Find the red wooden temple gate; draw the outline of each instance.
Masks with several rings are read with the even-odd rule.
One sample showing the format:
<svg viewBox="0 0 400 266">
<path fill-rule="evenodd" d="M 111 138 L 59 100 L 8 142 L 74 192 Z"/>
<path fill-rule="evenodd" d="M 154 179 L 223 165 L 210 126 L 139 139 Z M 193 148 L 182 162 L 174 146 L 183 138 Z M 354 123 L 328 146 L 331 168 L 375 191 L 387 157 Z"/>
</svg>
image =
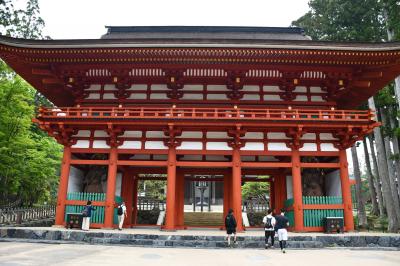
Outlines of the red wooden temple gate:
<svg viewBox="0 0 400 266">
<path fill-rule="evenodd" d="M 88 165 L 102 165 L 108 167 L 105 201 L 94 201 L 94 205 L 105 207 L 104 222 L 92 226 L 106 228 L 113 228 L 117 174 L 122 173 L 121 195 L 125 200 L 129 211 L 126 226 L 136 225 L 138 180 L 142 174 L 166 174 L 167 186 L 166 218 L 164 228 L 170 230 L 184 228 L 183 215 L 184 183 L 192 173 L 214 173 L 224 177 L 217 180 L 224 183 L 224 213 L 231 207 L 237 217 L 239 231 L 243 230 L 241 215 L 242 206 L 241 185 L 243 181 L 258 181 L 251 175 L 269 175 L 267 182 L 271 182 L 271 205 L 276 209 L 284 207 L 288 199 L 293 203 L 287 207 L 294 217 L 293 231 L 320 231 L 321 227 L 305 226 L 305 210 L 343 210 L 346 231 L 353 230 L 353 218 L 346 150 L 377 126 L 373 112 L 356 108 L 400 73 L 400 45 L 395 43 L 375 44 L 317 42 L 308 40 L 298 28 L 184 27 L 109 27 L 109 32 L 100 40 L 29 40 L 0 37 L 0 56 L 19 74 L 53 102 L 57 107 L 41 108 L 35 122 L 64 147 L 57 206 L 56 225 L 63 225 L 66 205 L 85 205 L 84 200 L 68 200 L 67 195 L 71 166 Z M 304 204 L 302 186 L 302 171 L 315 168 L 339 171 L 341 204 Z M 101 154 L 102 158 L 92 159 L 89 154 Z"/>
</svg>

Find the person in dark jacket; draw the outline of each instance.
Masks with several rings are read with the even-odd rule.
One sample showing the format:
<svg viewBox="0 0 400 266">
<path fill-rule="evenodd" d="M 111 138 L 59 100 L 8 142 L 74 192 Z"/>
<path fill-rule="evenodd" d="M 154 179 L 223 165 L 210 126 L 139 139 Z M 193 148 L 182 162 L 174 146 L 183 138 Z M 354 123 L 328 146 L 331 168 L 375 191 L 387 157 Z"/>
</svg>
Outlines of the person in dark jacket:
<svg viewBox="0 0 400 266">
<path fill-rule="evenodd" d="M 87 201 L 87 205 L 85 206 L 83 211 L 82 213 L 83 217 L 82 224 L 82 230 L 87 231 L 89 231 L 90 225 L 90 219 L 92 211 L 95 211 L 95 208 L 91 205 L 91 201 Z"/>
<path fill-rule="evenodd" d="M 286 247 L 286 242 L 288 239 L 287 227 L 289 226 L 289 221 L 287 217 L 285 217 L 285 211 L 283 208 L 280 215 L 276 215 L 275 218 L 276 219 L 275 230 L 276 230 L 278 234 L 279 244 L 282 252 L 285 253 L 286 253 L 285 249 Z"/>
<path fill-rule="evenodd" d="M 231 246 L 231 235 L 235 236 L 234 237 L 234 244 L 236 244 L 236 231 L 237 223 L 235 218 L 233 214 L 233 210 L 231 209 L 229 209 L 228 213 L 225 219 L 225 225 L 227 232 L 227 236 L 228 246 Z"/>
</svg>

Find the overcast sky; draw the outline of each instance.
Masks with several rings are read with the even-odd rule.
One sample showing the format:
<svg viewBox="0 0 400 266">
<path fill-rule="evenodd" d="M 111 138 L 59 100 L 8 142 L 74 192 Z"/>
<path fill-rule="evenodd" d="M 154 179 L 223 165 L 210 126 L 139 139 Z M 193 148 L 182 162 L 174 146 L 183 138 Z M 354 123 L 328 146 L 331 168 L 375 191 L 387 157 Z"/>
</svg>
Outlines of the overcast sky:
<svg viewBox="0 0 400 266">
<path fill-rule="evenodd" d="M 46 24 L 44 33 L 54 39 L 69 39 L 98 38 L 105 33 L 104 25 L 123 26 L 167 25 L 208 26 L 270 26 L 287 27 L 295 20 L 308 11 L 308 0 L 200 0 L 196 1 L 184 0 L 83 0 L 39 0 L 41 15 Z"/>
</svg>

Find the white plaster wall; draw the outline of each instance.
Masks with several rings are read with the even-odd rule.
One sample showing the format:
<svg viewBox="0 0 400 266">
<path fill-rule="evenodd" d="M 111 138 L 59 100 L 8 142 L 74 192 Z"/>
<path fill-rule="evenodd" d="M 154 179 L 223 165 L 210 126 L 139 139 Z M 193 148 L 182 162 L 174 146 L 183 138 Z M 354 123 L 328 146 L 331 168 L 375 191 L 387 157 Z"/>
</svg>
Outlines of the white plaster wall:
<svg viewBox="0 0 400 266">
<path fill-rule="evenodd" d="M 337 170 L 333 171 L 327 175 L 325 177 L 325 186 L 326 196 L 342 196 L 341 190 L 340 171 L 338 168 Z"/>
<path fill-rule="evenodd" d="M 286 143 L 268 143 L 268 150 L 275 151 L 291 151 L 291 149 L 286 146 Z"/>
<path fill-rule="evenodd" d="M 82 191 L 83 179 L 83 171 L 75 167 L 71 166 L 70 168 L 70 172 L 68 182 L 68 187 L 67 192 L 80 192 Z"/>
<path fill-rule="evenodd" d="M 246 150 L 263 151 L 264 149 L 264 143 L 260 142 L 262 143 L 251 142 L 247 142 L 244 147 L 241 148 L 241 150 Z"/>
<path fill-rule="evenodd" d="M 287 198 L 285 199 L 289 199 L 293 198 L 293 189 L 292 180 L 292 176 L 286 176 L 286 184 Z"/>
<path fill-rule="evenodd" d="M 232 150 L 232 148 L 228 146 L 228 143 L 226 142 L 207 142 L 206 145 L 206 149 L 209 150 Z"/>
<path fill-rule="evenodd" d="M 77 140 L 76 144 L 75 144 L 70 147 L 75 148 L 89 148 L 89 144 L 90 144 L 89 140 Z"/>
<path fill-rule="evenodd" d="M 177 147 L 177 150 L 202 150 L 202 142 L 197 142 L 183 141 L 180 146 Z"/>
</svg>

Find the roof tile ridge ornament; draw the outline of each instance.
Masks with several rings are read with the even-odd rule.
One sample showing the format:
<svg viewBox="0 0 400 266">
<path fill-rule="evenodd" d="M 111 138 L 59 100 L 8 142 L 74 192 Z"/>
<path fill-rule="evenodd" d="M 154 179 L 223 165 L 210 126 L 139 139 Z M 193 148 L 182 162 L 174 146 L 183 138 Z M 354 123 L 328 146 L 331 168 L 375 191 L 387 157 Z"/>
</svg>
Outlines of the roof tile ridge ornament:
<svg viewBox="0 0 400 266">
<path fill-rule="evenodd" d="M 167 96 L 171 99 L 179 99 L 184 96 L 183 95 L 183 91 L 179 91 L 183 88 L 184 84 L 182 80 L 185 70 L 181 69 L 164 69 L 164 70 L 166 81 L 167 86 L 170 91 L 167 92 Z"/>
<path fill-rule="evenodd" d="M 243 96 L 243 92 L 240 92 L 243 88 L 247 71 L 243 70 L 224 70 L 227 74 L 227 82 L 226 84 L 229 91 L 227 94 L 228 98 L 232 99 L 233 100 L 240 100 Z"/>
<path fill-rule="evenodd" d="M 278 84 L 280 90 L 285 91 L 281 94 L 280 95 L 281 99 L 285 100 L 286 101 L 291 101 L 295 99 L 295 95 L 292 93 L 299 84 L 300 76 L 301 78 L 302 71 L 294 71 L 288 72 L 290 71 L 285 71 L 283 72 L 282 73 L 282 78 L 279 83 L 279 86 Z"/>
<path fill-rule="evenodd" d="M 177 137 L 181 136 L 182 132 L 182 129 L 178 128 L 175 127 L 174 124 L 170 123 L 169 125 L 168 123 L 168 128 L 164 128 L 163 130 L 164 134 L 165 135 L 169 138 L 163 140 L 165 146 L 169 147 L 170 148 L 175 148 L 181 145 L 182 141 L 182 139 L 178 138 Z"/>
<path fill-rule="evenodd" d="M 291 128 L 286 131 L 286 136 L 291 139 L 290 140 L 286 142 L 287 147 L 292 149 L 293 150 L 298 150 L 303 147 L 304 143 L 301 139 L 302 136 L 308 132 L 302 127 L 304 126 L 300 125 L 299 125 L 295 128 Z"/>
<path fill-rule="evenodd" d="M 111 123 L 107 123 L 107 126 L 106 131 L 109 136 L 110 137 L 106 140 L 106 144 L 110 146 L 112 148 L 118 147 L 122 145 L 123 145 L 124 141 L 125 140 L 118 138 L 124 134 L 124 129 L 123 131 L 120 127 L 116 127 Z"/>
<path fill-rule="evenodd" d="M 239 149 L 245 146 L 246 142 L 246 141 L 241 138 L 244 137 L 247 131 L 248 130 L 243 129 L 241 125 L 239 124 L 237 124 L 235 129 L 229 129 L 227 132 L 228 136 L 232 138 L 231 140 L 228 140 L 228 146 L 234 149 Z"/>
</svg>

